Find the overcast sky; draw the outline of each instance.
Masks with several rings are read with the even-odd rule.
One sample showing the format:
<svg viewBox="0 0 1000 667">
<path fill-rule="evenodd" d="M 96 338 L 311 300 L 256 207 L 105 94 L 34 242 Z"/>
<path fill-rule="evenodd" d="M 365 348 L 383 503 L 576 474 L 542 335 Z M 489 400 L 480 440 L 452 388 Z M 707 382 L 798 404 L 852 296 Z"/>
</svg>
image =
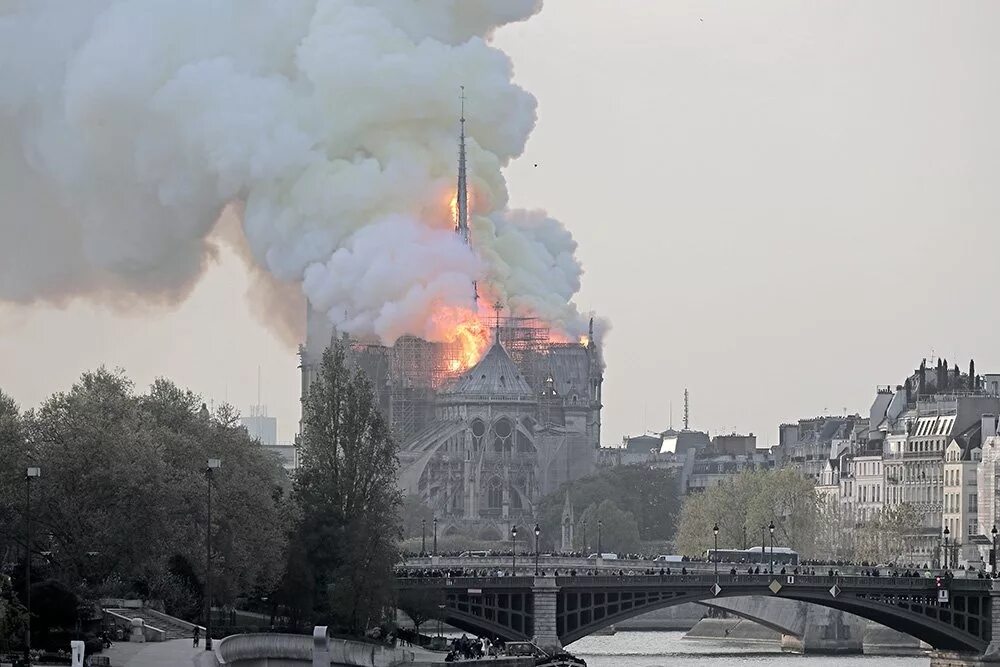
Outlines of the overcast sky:
<svg viewBox="0 0 1000 667">
<path fill-rule="evenodd" d="M 722 3 L 634 0 L 549 0 L 539 17 L 499 32 L 496 42 L 515 59 L 516 80 L 539 98 L 539 122 L 523 157 L 507 170 L 513 205 L 545 208 L 574 232 L 586 273 L 579 303 L 609 318 L 614 326 L 606 341 L 604 444 L 619 443 L 623 434 L 668 427 L 670 402 L 679 427 L 685 386 L 691 393 L 691 427 L 758 433 L 760 444 L 775 442 L 778 423 L 803 417 L 867 410 L 876 385 L 896 384 L 925 357 L 937 354 L 965 366 L 974 355 L 979 372 L 1000 371 L 998 320 L 1000 169 L 999 4 L 992 2 L 926 2 Z M 98 364 L 123 367 L 143 389 L 155 376 L 169 377 L 214 401 L 228 400 L 244 411 L 257 400 L 257 366 L 261 366 L 263 400 L 278 418 L 280 437 L 290 439 L 296 427 L 299 391 L 296 353 L 253 318 L 243 296 L 249 281 L 241 262 L 225 249 L 186 303 L 171 312 L 152 308 L 122 316 L 80 301 L 62 309 L 0 307 L 0 387 L 29 408 Z"/>
</svg>

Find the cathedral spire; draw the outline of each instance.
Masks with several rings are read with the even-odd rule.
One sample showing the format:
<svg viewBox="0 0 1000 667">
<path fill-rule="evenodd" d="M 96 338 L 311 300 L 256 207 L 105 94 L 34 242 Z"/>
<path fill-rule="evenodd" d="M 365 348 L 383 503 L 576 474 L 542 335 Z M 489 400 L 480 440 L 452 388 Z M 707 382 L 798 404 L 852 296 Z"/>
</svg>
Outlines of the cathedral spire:
<svg viewBox="0 0 1000 667">
<path fill-rule="evenodd" d="M 460 97 L 461 103 L 460 128 L 459 163 L 456 199 L 456 232 L 466 245 L 470 245 L 470 238 L 468 222 L 468 199 L 465 136 L 465 117 L 464 112 L 465 98 L 464 86 L 462 84 Z M 473 281 L 474 302 L 478 303 L 479 296 L 477 282 Z"/>
<path fill-rule="evenodd" d="M 465 99 L 464 84 L 461 88 L 461 107 L 458 182 L 457 181 L 456 231 L 461 237 L 464 243 L 469 244 L 468 209 L 468 198 L 466 174 L 465 120 L 464 109 Z"/>
</svg>

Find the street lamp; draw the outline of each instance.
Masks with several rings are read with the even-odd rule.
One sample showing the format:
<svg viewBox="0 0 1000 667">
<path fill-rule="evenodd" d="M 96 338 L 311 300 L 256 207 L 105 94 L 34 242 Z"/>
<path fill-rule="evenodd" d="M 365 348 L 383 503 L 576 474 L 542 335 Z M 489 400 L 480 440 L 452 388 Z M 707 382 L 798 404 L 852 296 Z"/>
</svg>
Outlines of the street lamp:
<svg viewBox="0 0 1000 667">
<path fill-rule="evenodd" d="M 31 598 L 30 594 L 31 578 L 31 537 L 30 514 L 30 499 L 31 479 L 41 477 L 41 467 L 26 467 L 26 488 L 25 535 L 26 578 L 25 582 L 26 594 L 26 603 L 27 617 L 25 635 L 25 662 L 30 667 L 31 635 Z"/>
<path fill-rule="evenodd" d="M 421 551 L 420 555 L 422 557 L 426 555 L 426 519 L 421 519 L 422 532 Z"/>
<path fill-rule="evenodd" d="M 539 576 L 539 544 L 540 528 L 537 522 L 534 528 L 535 542 L 535 576 Z"/>
<path fill-rule="evenodd" d="M 437 557 L 437 532 L 438 520 L 435 516 L 433 519 L 433 556 Z"/>
<path fill-rule="evenodd" d="M 714 564 L 714 571 L 717 580 L 718 578 L 718 541 L 719 527 L 717 523 L 713 526 L 714 542 L 713 558 Z"/>
<path fill-rule="evenodd" d="M 212 614 L 212 528 L 212 511 L 211 496 L 213 471 L 221 467 L 221 459 L 207 459 L 206 473 L 208 494 L 208 516 L 206 540 L 206 598 L 205 602 L 206 628 L 205 651 L 212 651 L 212 636 L 211 632 Z"/>
<path fill-rule="evenodd" d="M 997 548 L 997 541 L 998 529 L 994 524 L 991 531 L 993 543 L 993 547 L 991 555 L 991 569 L 994 576 L 996 578 Z"/>
<path fill-rule="evenodd" d="M 598 551 L 597 555 L 598 559 L 603 559 L 602 538 L 602 521 L 600 518 L 598 521 Z"/>
<path fill-rule="evenodd" d="M 512 574 L 516 576 L 516 546 L 517 528 L 514 524 L 511 529 L 512 545 Z"/>
<path fill-rule="evenodd" d="M 949 556 L 948 552 L 949 548 L 949 542 L 950 530 L 946 525 L 943 532 L 944 538 L 944 569 L 947 570 L 949 566 Z"/>
<path fill-rule="evenodd" d="M 769 573 L 773 575 L 774 537 L 774 533 L 775 527 L 772 520 L 769 524 L 768 528 L 770 535 L 770 548 L 769 569 Z"/>
</svg>

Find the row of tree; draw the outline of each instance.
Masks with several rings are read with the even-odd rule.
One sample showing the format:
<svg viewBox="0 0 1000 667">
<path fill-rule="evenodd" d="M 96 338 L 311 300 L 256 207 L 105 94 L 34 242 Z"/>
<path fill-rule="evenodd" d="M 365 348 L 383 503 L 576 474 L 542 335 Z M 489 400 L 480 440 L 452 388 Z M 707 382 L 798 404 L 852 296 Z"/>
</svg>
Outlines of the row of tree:
<svg viewBox="0 0 1000 667">
<path fill-rule="evenodd" d="M 718 542 L 719 548 L 740 548 L 760 544 L 762 529 L 769 546 L 770 536 L 767 529 L 773 521 L 775 545 L 792 547 L 807 559 L 816 553 L 818 508 L 814 482 L 791 469 L 763 471 L 746 471 L 728 478 L 698 494 L 688 495 L 681 512 L 676 543 L 680 553 L 691 557 L 702 555 L 715 544 L 714 525 L 719 527 Z"/>
<path fill-rule="evenodd" d="M 747 471 L 729 478 L 699 494 L 689 496 L 682 507 L 677 538 L 678 552 L 692 557 L 704 554 L 715 545 L 714 526 L 719 527 L 718 548 L 743 548 L 770 543 L 769 526 L 774 523 L 774 545 L 794 548 L 803 558 L 875 563 L 898 562 L 904 552 L 904 539 L 919 527 L 920 517 L 910 505 L 888 506 L 871 516 L 859 517 L 834 500 L 827 500 L 817 495 L 813 481 L 791 468 L 765 471 Z"/>
<path fill-rule="evenodd" d="M 672 471 L 641 466 L 620 466 L 600 470 L 595 474 L 564 484 L 555 492 L 543 498 L 538 505 L 544 548 L 556 550 L 561 547 L 562 521 L 567 495 L 572 506 L 574 515 L 573 548 L 578 551 L 592 551 L 598 548 L 598 523 L 602 550 L 622 553 L 642 551 L 641 542 L 665 542 L 673 537 L 680 506 L 677 477 Z"/>
<path fill-rule="evenodd" d="M 0 603 L 0 630 L 12 635 L 24 589 L 23 562 L 25 546 L 33 553 L 33 587 L 52 581 L 85 602 L 107 597 L 138 597 L 163 600 L 169 612 L 193 620 L 201 615 L 206 577 L 207 492 L 212 483 L 213 600 L 218 606 L 244 598 L 266 599 L 296 623 L 320 621 L 349 632 L 361 632 L 382 616 L 391 598 L 391 568 L 396 559 L 400 499 L 395 487 L 396 450 L 364 377 L 348 370 L 342 349 L 334 348 L 324 355 L 321 371 L 305 402 L 301 466 L 294 480 L 288 478 L 276 457 L 250 438 L 232 407 L 222 406 L 210 415 L 196 395 L 162 378 L 141 394 L 123 373 L 102 369 L 84 374 L 67 392 L 55 394 L 36 409 L 21 412 L 11 398 L 0 392 L 0 547 L 0 563 L 11 576 L 6 601 Z M 40 466 L 43 476 L 31 480 L 31 543 L 25 543 L 26 467 Z M 222 459 L 222 467 L 206 477 L 208 458 Z"/>
</svg>

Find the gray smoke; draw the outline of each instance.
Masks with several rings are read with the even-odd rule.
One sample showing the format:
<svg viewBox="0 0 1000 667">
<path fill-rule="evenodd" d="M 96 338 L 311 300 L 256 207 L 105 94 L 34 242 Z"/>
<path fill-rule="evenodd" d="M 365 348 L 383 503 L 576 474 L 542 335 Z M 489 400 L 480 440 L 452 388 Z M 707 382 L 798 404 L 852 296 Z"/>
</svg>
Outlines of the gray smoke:
<svg viewBox="0 0 1000 667">
<path fill-rule="evenodd" d="M 85 297 L 120 303 L 177 301 L 187 294 L 214 253 L 210 233 L 223 208 L 235 202 L 243 209 L 243 231 L 255 264 L 274 277 L 278 298 L 288 284 L 299 285 L 312 306 L 346 332 L 391 342 L 404 333 L 442 339 L 449 328 L 431 313 L 471 310 L 474 280 L 485 299 L 499 298 L 517 312 L 537 314 L 571 337 L 586 332 L 585 322 L 572 303 L 582 274 L 568 230 L 542 213 L 510 210 L 501 168 L 521 152 L 535 121 L 535 98 L 512 83 L 512 62 L 489 42 L 494 30 L 509 22 L 526 20 L 541 9 L 541 0 L 7 0 L 0 13 L 0 300 L 25 303 Z M 458 84 L 466 86 L 473 250 L 458 241 L 449 205 L 455 185 Z"/>
</svg>

